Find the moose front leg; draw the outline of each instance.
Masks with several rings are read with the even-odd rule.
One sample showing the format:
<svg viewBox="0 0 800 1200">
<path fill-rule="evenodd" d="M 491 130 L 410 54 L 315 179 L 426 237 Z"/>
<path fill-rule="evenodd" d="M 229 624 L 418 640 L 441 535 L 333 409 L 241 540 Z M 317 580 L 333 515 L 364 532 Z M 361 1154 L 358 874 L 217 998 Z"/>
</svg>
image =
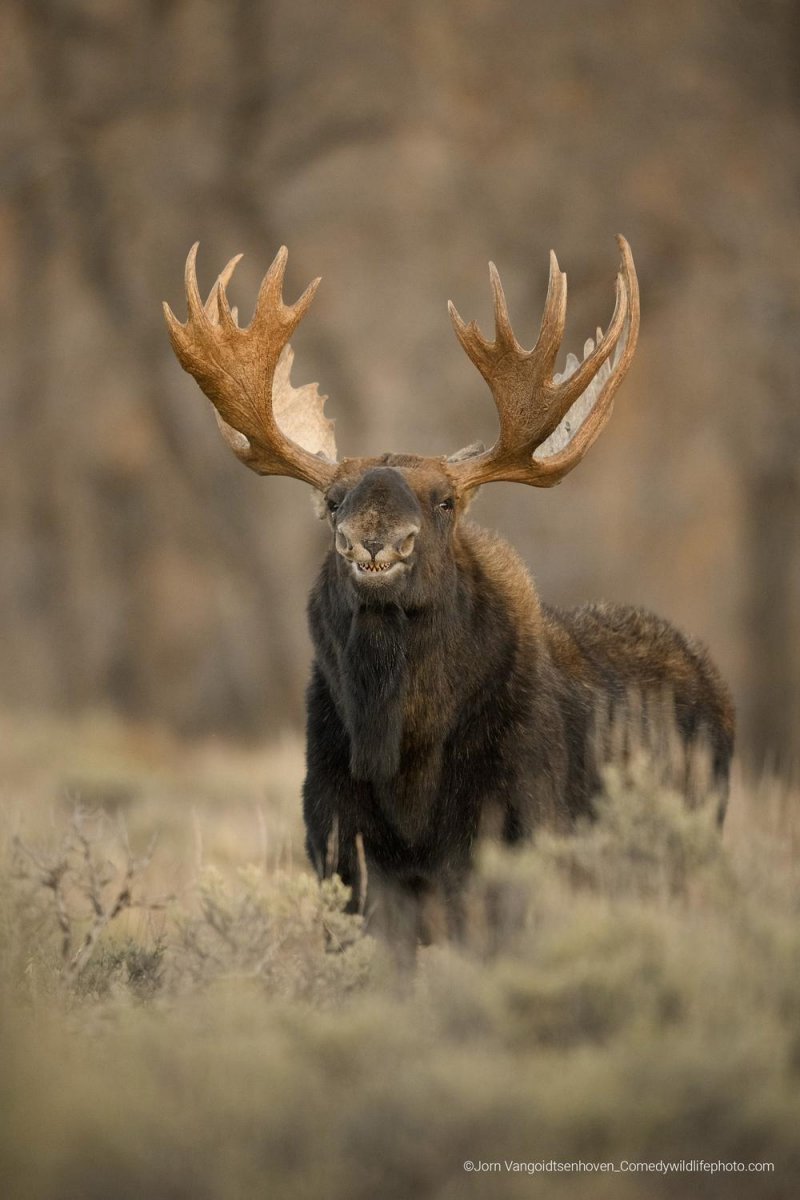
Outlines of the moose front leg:
<svg viewBox="0 0 800 1200">
<path fill-rule="evenodd" d="M 346 909 L 351 912 L 363 910 L 365 901 L 366 873 L 363 849 L 364 820 L 368 810 L 368 785 L 352 779 L 349 768 L 349 740 L 335 709 L 322 674 L 315 667 L 308 693 L 307 772 L 303 787 L 303 808 L 306 830 L 306 847 L 309 859 L 321 880 L 337 874 L 352 892 Z"/>
<path fill-rule="evenodd" d="M 345 911 L 356 912 L 363 907 L 366 884 L 363 851 L 359 846 L 359 834 L 350 825 L 345 811 L 344 818 L 339 807 L 342 798 L 332 791 L 320 787 L 318 782 L 307 777 L 303 795 L 306 830 L 306 852 L 320 880 L 337 875 L 352 892 Z"/>
</svg>

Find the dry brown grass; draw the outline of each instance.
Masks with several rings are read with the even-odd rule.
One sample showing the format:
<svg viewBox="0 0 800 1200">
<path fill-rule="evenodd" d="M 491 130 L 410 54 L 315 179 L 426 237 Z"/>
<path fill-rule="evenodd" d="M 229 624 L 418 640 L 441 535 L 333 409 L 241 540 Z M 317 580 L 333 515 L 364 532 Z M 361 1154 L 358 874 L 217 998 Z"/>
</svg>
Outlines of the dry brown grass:
<svg viewBox="0 0 800 1200">
<path fill-rule="evenodd" d="M 778 781 L 736 782 L 724 839 L 717 838 L 712 802 L 690 810 L 645 765 L 609 774 L 599 821 L 571 838 L 541 837 L 536 847 L 514 855 L 487 847 L 473 888 L 468 946 L 423 950 L 414 979 L 400 985 L 383 950 L 343 908 L 346 893 L 335 881 L 320 890 L 304 862 L 298 794 L 303 754 L 294 742 L 256 753 L 221 744 L 182 747 L 154 733 L 97 721 L 70 726 L 3 719 L 3 880 L 0 889 L 0 1109 L 0 1194 L 19 1200 L 286 1197 L 520 1197 L 558 1195 L 614 1200 L 658 1196 L 788 1197 L 800 1180 L 796 1131 L 800 1107 L 800 864 L 797 839 L 799 794 Z M 463 1161 L 699 1159 L 775 1162 L 771 1174 L 642 1174 L 532 1176 L 524 1172 L 464 1173 Z M 70 928 L 69 951 L 49 869 L 65 861 L 60 899 Z M 129 901 L 109 918 L 133 860 Z"/>
</svg>

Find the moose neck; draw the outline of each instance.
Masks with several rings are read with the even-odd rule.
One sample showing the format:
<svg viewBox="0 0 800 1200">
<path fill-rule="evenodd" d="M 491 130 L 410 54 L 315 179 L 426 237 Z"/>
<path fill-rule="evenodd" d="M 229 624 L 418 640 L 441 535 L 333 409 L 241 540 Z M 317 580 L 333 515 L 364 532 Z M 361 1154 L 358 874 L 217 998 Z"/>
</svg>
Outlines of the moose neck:
<svg viewBox="0 0 800 1200">
<path fill-rule="evenodd" d="M 409 617 L 400 607 L 362 607 L 353 613 L 342 657 L 342 696 L 351 744 L 351 772 L 356 779 L 383 781 L 395 776 L 399 770 L 409 676 Z"/>
<path fill-rule="evenodd" d="M 379 784 L 396 777 L 401 768 L 403 743 L 409 732 L 409 712 L 413 696 L 419 689 L 420 672 L 426 670 L 426 692 L 445 686 L 445 665 L 431 670 L 431 661 L 445 634 L 441 623 L 446 619 L 451 640 L 458 621 L 459 576 L 453 561 L 439 567 L 439 571 L 419 572 L 414 586 L 392 603 L 377 594 L 359 593 L 343 577 L 341 560 L 333 553 L 327 564 L 326 613 L 325 625 L 336 646 L 333 655 L 320 654 L 335 678 L 331 680 L 351 743 L 351 772 L 355 778 Z"/>
</svg>

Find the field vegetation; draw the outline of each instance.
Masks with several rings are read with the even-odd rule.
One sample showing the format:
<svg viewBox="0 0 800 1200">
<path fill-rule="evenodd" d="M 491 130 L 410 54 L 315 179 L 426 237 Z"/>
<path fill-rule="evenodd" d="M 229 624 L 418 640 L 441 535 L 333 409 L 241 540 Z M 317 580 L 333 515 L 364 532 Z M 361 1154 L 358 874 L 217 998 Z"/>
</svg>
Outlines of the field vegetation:
<svg viewBox="0 0 800 1200">
<path fill-rule="evenodd" d="M 785 783 L 737 781 L 723 839 L 717 833 L 713 795 L 688 810 L 652 761 L 608 769 L 598 820 L 569 838 L 546 836 L 520 854 L 485 849 L 472 891 L 467 945 L 424 947 L 413 975 L 400 974 L 362 916 L 344 914 L 347 892 L 336 878 L 319 887 L 305 862 L 298 796 L 303 750 L 290 740 L 259 753 L 211 741 L 187 748 L 147 730 L 88 720 L 79 726 L 3 720 L 2 882 L 0 886 L 0 1195 L 18 1200 L 241 1200 L 246 1197 L 309 1200 L 559 1196 L 611 1200 L 666 1196 L 789 1197 L 800 1179 L 800 895 L 798 797 Z M 643 1172 L 533 1174 L 505 1169 L 505 1163 L 690 1161 L 774 1163 L 772 1172 L 669 1174 Z M 465 1173 L 465 1161 L 501 1168 Z"/>
</svg>

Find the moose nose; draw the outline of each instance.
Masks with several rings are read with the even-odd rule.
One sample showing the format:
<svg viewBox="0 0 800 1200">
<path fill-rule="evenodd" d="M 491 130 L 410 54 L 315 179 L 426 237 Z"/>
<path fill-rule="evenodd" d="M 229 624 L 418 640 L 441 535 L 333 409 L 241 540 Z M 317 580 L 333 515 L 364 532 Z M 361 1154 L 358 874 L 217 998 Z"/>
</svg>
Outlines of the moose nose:
<svg viewBox="0 0 800 1200">
<path fill-rule="evenodd" d="M 394 541 L 394 548 L 401 558 L 405 558 L 409 557 L 413 550 L 417 533 L 419 532 L 419 525 L 413 523 L 399 532 Z"/>
<path fill-rule="evenodd" d="M 339 553 L 348 558 L 362 559 L 365 552 L 372 561 L 377 561 L 379 556 L 384 560 L 408 559 L 413 550 L 416 536 L 420 528 L 418 524 L 409 524 L 398 529 L 394 529 L 389 536 L 382 538 L 375 537 L 359 538 L 352 529 L 346 529 L 343 522 L 336 531 L 336 547 Z"/>
<path fill-rule="evenodd" d="M 383 552 L 383 557 L 392 556 L 396 556 L 400 559 L 407 559 L 413 551 L 416 536 L 419 531 L 419 526 L 414 524 L 406 526 L 399 530 L 395 529 L 390 536 L 384 539 L 364 539 L 360 545 L 370 554 L 373 560 L 377 560 L 379 555 Z"/>
</svg>

